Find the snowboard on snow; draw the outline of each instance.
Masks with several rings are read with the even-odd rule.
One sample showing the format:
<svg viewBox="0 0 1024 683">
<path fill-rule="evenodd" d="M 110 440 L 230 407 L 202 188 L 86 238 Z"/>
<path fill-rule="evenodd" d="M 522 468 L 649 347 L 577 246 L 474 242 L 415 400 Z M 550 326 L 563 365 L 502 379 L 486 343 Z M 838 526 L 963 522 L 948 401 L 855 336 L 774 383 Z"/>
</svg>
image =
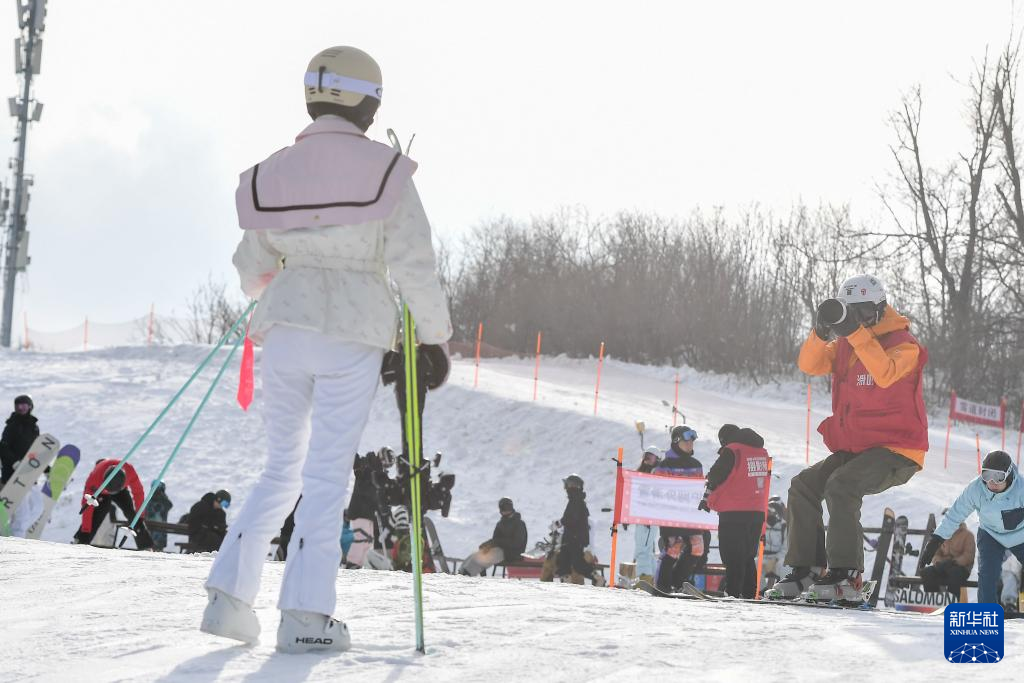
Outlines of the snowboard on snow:
<svg viewBox="0 0 1024 683">
<path fill-rule="evenodd" d="M 889 564 L 889 571 L 884 602 L 887 607 L 894 608 L 898 590 L 894 580 L 905 575 L 902 567 L 906 551 L 907 533 L 909 526 L 909 519 L 902 515 L 895 519 L 892 535 L 892 549 Z"/>
<path fill-rule="evenodd" d="M 58 440 L 50 434 L 41 434 L 33 443 L 10 478 L 0 491 L 0 535 L 6 536 L 10 535 L 10 520 L 15 510 L 35 484 L 46 468 L 55 458 L 60 445 Z"/>
<path fill-rule="evenodd" d="M 442 548 L 433 520 L 426 516 L 424 516 L 422 521 L 429 548 L 430 557 L 434 560 L 434 566 L 440 568 L 441 572 L 448 574 L 453 573 Z"/>
<path fill-rule="evenodd" d="M 80 459 L 80 451 L 76 446 L 69 444 L 61 448 L 50 470 L 47 481 L 42 490 L 44 498 L 44 509 L 39 518 L 29 527 L 26 538 L 39 539 L 43 530 L 48 523 L 55 505 L 65 488 Z"/>
</svg>

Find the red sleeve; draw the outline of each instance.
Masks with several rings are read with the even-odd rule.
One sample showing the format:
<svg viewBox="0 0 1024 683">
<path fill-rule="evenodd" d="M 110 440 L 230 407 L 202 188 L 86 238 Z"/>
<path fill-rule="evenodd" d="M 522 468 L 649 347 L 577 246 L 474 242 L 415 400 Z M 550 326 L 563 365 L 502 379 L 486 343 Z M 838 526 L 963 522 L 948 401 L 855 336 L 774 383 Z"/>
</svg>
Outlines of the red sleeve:
<svg viewBox="0 0 1024 683">
<path fill-rule="evenodd" d="M 131 493 L 136 512 L 140 510 L 145 498 L 143 486 L 134 468 L 129 464 L 125 464 L 124 468 L 126 475 L 126 480 Z M 146 513 L 140 514 L 140 518 L 144 518 Z"/>
<path fill-rule="evenodd" d="M 87 504 L 85 494 L 94 494 L 102 482 L 105 472 L 110 463 L 110 460 L 100 460 L 96 465 L 88 477 L 85 483 L 81 504 L 83 508 L 81 526 L 81 530 L 89 533 L 92 529 L 93 506 Z"/>
</svg>

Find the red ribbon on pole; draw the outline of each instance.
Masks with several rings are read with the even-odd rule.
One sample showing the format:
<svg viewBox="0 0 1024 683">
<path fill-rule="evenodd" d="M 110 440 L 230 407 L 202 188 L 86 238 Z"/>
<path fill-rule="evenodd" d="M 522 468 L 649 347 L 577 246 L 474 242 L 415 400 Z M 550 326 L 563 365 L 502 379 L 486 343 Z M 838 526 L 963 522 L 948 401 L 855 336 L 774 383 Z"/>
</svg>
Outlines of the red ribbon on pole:
<svg viewBox="0 0 1024 683">
<path fill-rule="evenodd" d="M 236 398 L 243 411 L 247 411 L 253 400 L 254 392 L 254 346 L 249 334 L 249 328 L 255 308 L 247 321 L 243 346 L 243 352 L 240 369 L 239 385 Z"/>
</svg>

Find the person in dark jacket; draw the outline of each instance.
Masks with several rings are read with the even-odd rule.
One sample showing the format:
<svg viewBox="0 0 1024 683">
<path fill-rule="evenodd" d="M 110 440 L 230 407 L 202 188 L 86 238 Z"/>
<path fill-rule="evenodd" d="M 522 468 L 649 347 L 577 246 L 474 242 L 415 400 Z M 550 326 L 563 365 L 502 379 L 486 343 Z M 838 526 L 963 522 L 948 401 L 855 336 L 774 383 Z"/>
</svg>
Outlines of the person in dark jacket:
<svg viewBox="0 0 1024 683">
<path fill-rule="evenodd" d="M 165 482 L 159 482 L 151 496 L 149 504 L 146 511 L 147 518 L 151 521 L 167 522 L 169 511 L 173 508 L 173 504 L 166 493 Z M 162 551 L 166 548 L 167 535 L 165 531 L 151 531 L 151 535 L 153 540 L 155 550 Z"/>
<path fill-rule="evenodd" d="M 514 508 L 513 501 L 506 497 L 499 501 L 498 506 L 501 517 L 496 525 L 491 539 L 479 545 L 479 550 L 465 560 L 460 570 L 461 574 L 472 576 L 484 575 L 491 566 L 504 562 L 514 562 L 519 560 L 527 545 L 527 528 L 520 515 Z"/>
<path fill-rule="evenodd" d="M 555 575 L 565 580 L 573 573 L 592 579 L 596 585 L 603 585 L 604 581 L 598 569 L 592 564 L 588 562 L 585 555 L 590 543 L 589 511 L 585 502 L 586 495 L 582 478 L 575 474 L 571 474 L 562 481 L 568 498 L 567 504 L 560 521 L 561 536 L 560 541 L 560 549 L 557 555 Z"/>
<path fill-rule="evenodd" d="M 189 529 L 189 544 L 192 548 L 192 552 L 210 552 L 218 550 L 226 534 L 227 527 L 225 510 L 231 505 L 231 494 L 225 490 L 221 490 L 215 493 L 209 491 L 196 503 L 192 506 L 188 515 L 187 522 Z"/>
<path fill-rule="evenodd" d="M 719 431 L 719 457 L 708 473 L 704 496 L 697 508 L 709 512 L 714 509 L 719 515 L 719 551 L 726 570 L 726 591 L 729 596 L 751 599 L 755 597 L 757 585 L 757 551 L 764 524 L 769 472 L 767 451 L 763 448 L 764 439 L 751 429 L 726 423 Z"/>
<path fill-rule="evenodd" d="M 132 465 L 127 463 L 122 465 L 119 459 L 102 459 L 97 462 L 84 485 L 80 526 L 74 537 L 74 542 L 82 544 L 92 544 L 105 519 L 113 519 L 115 506 L 121 510 L 127 520 L 132 520 L 145 498 L 142 483 Z M 145 523 L 145 515 L 141 515 L 134 531 L 136 548 L 140 550 L 152 550 L 154 546 L 153 540 Z M 100 490 L 101 485 L 118 465 L 121 465 L 104 488 Z M 90 499 L 94 501 L 95 505 L 90 504 Z"/>
<path fill-rule="evenodd" d="M 6 421 L 6 425 L 0 438 L 0 486 L 12 476 L 16 463 L 24 457 L 40 433 L 36 417 L 32 415 L 34 405 L 30 395 L 20 395 L 15 398 L 14 403 L 15 410 Z"/>
<path fill-rule="evenodd" d="M 694 574 L 706 561 L 710 540 L 710 533 L 700 529 L 660 526 L 660 543 L 662 550 L 657 569 L 656 584 L 660 591 L 671 592 L 680 589 L 683 583 L 692 581 Z M 698 437 L 696 431 L 687 425 L 680 425 L 671 430 L 671 448 L 665 452 L 665 457 L 654 470 L 654 474 L 679 477 L 704 478 L 703 466 L 694 456 L 694 444 Z"/>
</svg>

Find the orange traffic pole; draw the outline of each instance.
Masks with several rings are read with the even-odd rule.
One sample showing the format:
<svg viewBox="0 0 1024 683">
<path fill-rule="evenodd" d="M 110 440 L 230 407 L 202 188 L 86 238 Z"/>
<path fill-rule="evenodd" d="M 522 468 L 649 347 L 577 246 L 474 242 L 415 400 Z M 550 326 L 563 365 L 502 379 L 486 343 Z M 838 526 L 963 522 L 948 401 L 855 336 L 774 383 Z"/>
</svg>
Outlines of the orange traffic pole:
<svg viewBox="0 0 1024 683">
<path fill-rule="evenodd" d="M 536 358 L 534 378 L 534 382 L 533 401 L 537 400 L 538 387 L 539 369 L 542 338 L 542 332 L 538 330 L 536 349 Z"/>
<path fill-rule="evenodd" d="M 981 471 L 981 458 L 980 437 L 978 433 L 976 433 L 976 438 L 977 460 L 977 466 L 978 474 L 980 477 Z"/>
<path fill-rule="evenodd" d="M 1004 396 L 1001 400 L 1000 404 L 1002 420 L 1001 439 L 1001 450 L 1005 451 L 1006 445 L 1006 400 Z"/>
<path fill-rule="evenodd" d="M 675 376 L 674 389 L 673 416 L 672 425 L 674 429 L 677 423 L 678 406 L 679 386 L 679 373 L 677 372 Z"/>
<path fill-rule="evenodd" d="M 810 437 L 811 425 L 811 393 L 812 389 L 810 381 L 807 385 L 807 406 L 806 429 L 806 446 L 805 463 L 809 466 Z"/>
<path fill-rule="evenodd" d="M 599 392 L 601 372 L 603 364 L 605 344 L 601 341 L 599 353 L 599 359 L 596 384 L 595 389 L 594 415 L 597 415 Z"/>
<path fill-rule="evenodd" d="M 612 536 L 612 542 L 610 564 L 610 574 L 609 587 L 614 588 L 616 585 L 615 578 L 616 566 L 618 525 L 613 513 Z M 623 456 L 623 447 L 619 447 L 617 456 L 616 479 L 616 487 L 618 483 L 619 470 L 622 466 Z M 616 508 L 613 505 L 613 510 Z"/>
<path fill-rule="evenodd" d="M 482 331 L 483 327 L 482 322 L 479 322 L 478 327 L 478 332 L 476 341 L 475 358 L 474 388 L 477 388 L 478 384 L 479 369 L 480 363 L 480 353 L 482 337 Z"/>
</svg>

